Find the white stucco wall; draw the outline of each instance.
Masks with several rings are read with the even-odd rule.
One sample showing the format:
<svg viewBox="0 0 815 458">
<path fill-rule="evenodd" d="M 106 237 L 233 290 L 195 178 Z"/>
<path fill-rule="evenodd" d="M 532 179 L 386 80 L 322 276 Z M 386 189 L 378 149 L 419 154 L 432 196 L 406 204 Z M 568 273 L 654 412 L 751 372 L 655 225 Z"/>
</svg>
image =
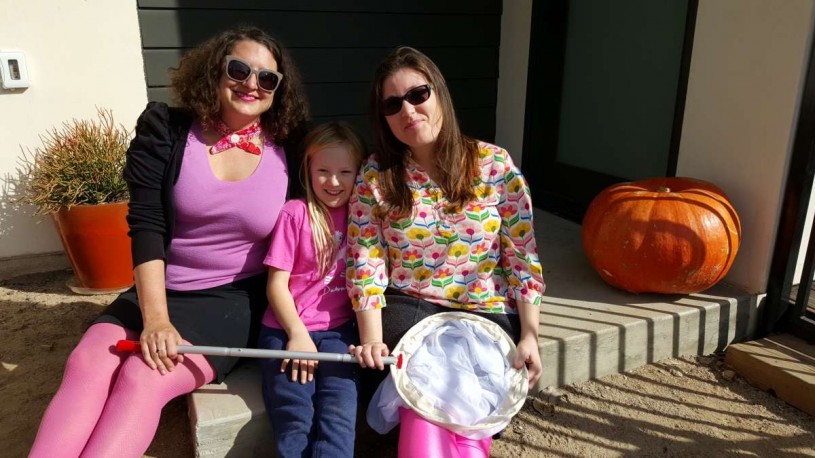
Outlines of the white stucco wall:
<svg viewBox="0 0 815 458">
<path fill-rule="evenodd" d="M 699 5 L 677 171 L 677 175 L 704 179 L 719 185 L 729 195 L 741 218 L 743 230 L 741 249 L 726 281 L 744 287 L 751 292 L 764 292 L 774 244 L 782 192 L 792 143 L 815 9 L 813 0 L 701 0 Z"/>
<path fill-rule="evenodd" d="M 531 27 L 532 0 L 508 0 L 503 3 L 501 28 L 498 89 L 496 115 L 496 143 L 507 150 L 517 165 L 520 166 L 522 155 L 526 97 L 526 88 Z"/>
<path fill-rule="evenodd" d="M 38 135 L 73 118 L 90 118 L 96 116 L 96 107 L 110 108 L 117 122 L 132 128 L 147 99 L 137 15 L 136 0 L 40 0 L 12 1 L 4 0 L 0 21 L 0 49 L 19 49 L 25 52 L 31 85 L 27 90 L 15 92 L 0 89 L 0 240 L 0 258 L 62 250 L 51 223 L 47 218 L 31 218 L 31 208 L 20 209 L 9 203 L 22 146 L 33 149 L 39 145 Z"/>
</svg>

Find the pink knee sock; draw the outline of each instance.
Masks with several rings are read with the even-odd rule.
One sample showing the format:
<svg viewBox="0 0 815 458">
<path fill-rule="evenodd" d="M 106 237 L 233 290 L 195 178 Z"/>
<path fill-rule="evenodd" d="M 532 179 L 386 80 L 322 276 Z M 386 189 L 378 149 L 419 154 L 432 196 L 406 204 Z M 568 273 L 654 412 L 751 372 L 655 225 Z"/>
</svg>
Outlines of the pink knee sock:
<svg viewBox="0 0 815 458">
<path fill-rule="evenodd" d="M 102 456 L 141 457 L 154 437 L 162 407 L 176 396 L 190 392 L 214 379 L 214 371 L 202 355 L 186 355 L 184 363 L 176 366 L 175 370 L 163 376 L 148 367 L 139 353 L 121 355 L 110 350 L 111 345 L 123 338 L 137 339 L 137 334 L 111 324 L 96 324 L 90 328 L 69 359 L 62 385 L 47 409 L 31 453 L 30 457 L 79 456 L 98 457 Z"/>
<path fill-rule="evenodd" d="M 488 437 L 480 440 L 466 438 L 426 420 L 410 409 L 401 408 L 400 413 L 399 458 L 425 457 L 454 458 L 488 458 L 492 438 Z"/>
<path fill-rule="evenodd" d="M 138 334 L 116 325 L 105 323 L 91 325 L 67 360 L 62 382 L 44 414 L 29 457 L 79 456 L 86 444 L 100 416 L 120 366 L 126 356 L 113 351 L 111 347 L 119 340 L 137 338 Z"/>
</svg>

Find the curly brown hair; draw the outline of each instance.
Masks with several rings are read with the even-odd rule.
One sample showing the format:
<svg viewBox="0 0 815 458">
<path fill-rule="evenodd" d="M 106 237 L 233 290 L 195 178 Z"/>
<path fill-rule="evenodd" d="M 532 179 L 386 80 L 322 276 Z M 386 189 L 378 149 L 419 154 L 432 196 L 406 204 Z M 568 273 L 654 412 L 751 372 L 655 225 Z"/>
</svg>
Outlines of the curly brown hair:
<svg viewBox="0 0 815 458">
<path fill-rule="evenodd" d="M 225 66 L 225 59 L 238 42 L 248 40 L 256 42 L 266 47 L 273 54 L 278 66 L 278 70 L 284 76 L 275 92 L 275 98 L 271 109 L 261 115 L 260 122 L 265 131 L 278 143 L 282 143 L 309 118 L 308 103 L 297 69 L 288 53 L 279 41 L 259 28 L 252 26 L 241 26 L 222 32 L 185 53 L 179 63 L 178 67 L 170 69 L 170 87 L 173 99 L 179 106 L 194 113 L 205 127 L 211 126 L 218 117 L 221 109 L 218 94 L 218 89 Z"/>
<path fill-rule="evenodd" d="M 411 69 L 422 74 L 435 92 L 442 112 L 443 123 L 437 138 L 434 158 L 440 175 L 438 184 L 449 203 L 448 210 L 456 211 L 475 198 L 474 186 L 479 178 L 479 162 L 478 141 L 462 134 L 455 114 L 451 96 L 445 80 L 439 69 L 429 57 L 414 48 L 403 46 L 395 49 L 381 62 L 375 73 L 370 94 L 370 106 L 376 154 L 380 169 L 380 186 L 385 204 L 384 208 L 374 209 L 377 216 L 392 211 L 404 218 L 412 207 L 412 195 L 407 184 L 405 162 L 410 153 L 409 147 L 397 139 L 390 129 L 382 112 L 383 88 L 384 82 L 397 71 L 404 68 Z"/>
</svg>

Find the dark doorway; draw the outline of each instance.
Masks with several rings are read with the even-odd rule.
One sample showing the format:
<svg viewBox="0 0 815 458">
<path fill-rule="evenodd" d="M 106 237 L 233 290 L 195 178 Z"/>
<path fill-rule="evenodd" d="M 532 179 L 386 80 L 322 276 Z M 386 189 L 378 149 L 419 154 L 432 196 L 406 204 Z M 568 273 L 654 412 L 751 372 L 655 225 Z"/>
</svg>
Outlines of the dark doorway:
<svg viewBox="0 0 815 458">
<path fill-rule="evenodd" d="M 602 189 L 614 183 L 653 176 L 671 176 L 675 173 L 698 0 L 621 0 L 610 2 L 603 0 L 539 0 L 533 3 L 523 160 L 523 168 L 531 187 L 536 205 L 548 211 L 579 222 L 592 198 Z"/>
</svg>

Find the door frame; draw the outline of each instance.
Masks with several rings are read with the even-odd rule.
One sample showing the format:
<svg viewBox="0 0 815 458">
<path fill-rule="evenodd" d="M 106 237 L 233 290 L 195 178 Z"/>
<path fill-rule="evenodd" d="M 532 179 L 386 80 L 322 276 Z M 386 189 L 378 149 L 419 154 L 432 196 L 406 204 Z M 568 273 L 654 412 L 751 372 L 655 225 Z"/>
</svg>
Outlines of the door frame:
<svg viewBox="0 0 815 458">
<path fill-rule="evenodd" d="M 803 270 L 796 294 L 793 294 L 793 282 L 799 256 L 801 251 L 808 209 L 815 180 L 815 108 L 815 41 L 811 37 L 809 56 L 799 112 L 780 213 L 776 238 L 768 280 L 765 310 L 761 323 L 760 333 L 787 332 L 809 341 L 815 341 L 815 313 L 807 312 L 815 265 L 815 223 L 810 232 Z"/>
</svg>

